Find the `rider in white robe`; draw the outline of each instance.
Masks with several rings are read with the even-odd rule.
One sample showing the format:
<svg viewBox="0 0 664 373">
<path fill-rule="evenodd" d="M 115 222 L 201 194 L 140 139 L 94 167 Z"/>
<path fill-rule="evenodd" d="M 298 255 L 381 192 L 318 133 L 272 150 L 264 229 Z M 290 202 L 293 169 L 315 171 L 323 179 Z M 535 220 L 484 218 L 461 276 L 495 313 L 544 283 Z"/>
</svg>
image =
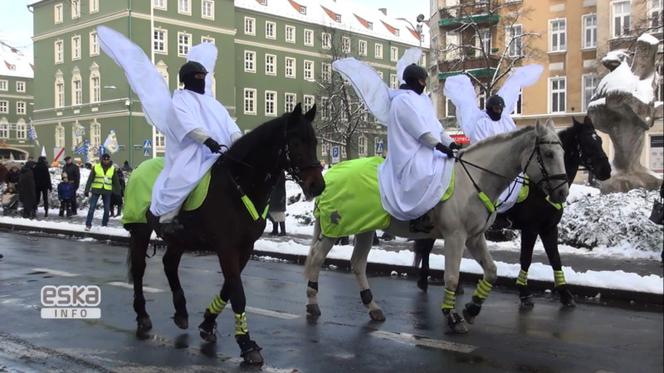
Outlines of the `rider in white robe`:
<svg viewBox="0 0 664 373">
<path fill-rule="evenodd" d="M 542 66 L 533 64 L 515 69 L 496 95 L 490 97 L 487 101 L 485 112 L 477 107 L 475 91 L 467 75 L 458 75 L 447 78 L 444 88 L 444 95 L 451 100 L 456 107 L 457 117 L 461 128 L 472 144 L 491 136 L 515 130 L 517 128 L 511 116 L 517 102 L 519 94 L 522 88 L 532 85 L 538 80 L 543 70 Z M 516 203 L 522 184 L 515 180 L 499 197 L 497 212 L 504 212 L 510 209 Z"/>
</svg>

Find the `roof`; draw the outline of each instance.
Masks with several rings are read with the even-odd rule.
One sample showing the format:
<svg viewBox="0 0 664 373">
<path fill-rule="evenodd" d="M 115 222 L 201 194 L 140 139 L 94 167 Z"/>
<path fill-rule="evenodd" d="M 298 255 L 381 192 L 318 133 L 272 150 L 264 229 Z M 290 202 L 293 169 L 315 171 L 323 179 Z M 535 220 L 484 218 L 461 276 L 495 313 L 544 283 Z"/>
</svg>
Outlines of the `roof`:
<svg viewBox="0 0 664 373">
<path fill-rule="evenodd" d="M 420 46 L 416 30 L 407 22 L 386 16 L 377 9 L 371 9 L 350 0 L 234 0 L 235 7 L 240 8 L 314 24 L 401 43 L 413 46 Z M 423 23 L 423 38 L 421 46 L 429 49 L 429 28 Z M 415 25 L 415 19 L 411 22 Z"/>
<path fill-rule="evenodd" d="M 34 67 L 31 60 L 18 50 L 5 43 L 0 40 L 0 76 L 7 76 L 27 78 L 34 78 Z"/>
</svg>

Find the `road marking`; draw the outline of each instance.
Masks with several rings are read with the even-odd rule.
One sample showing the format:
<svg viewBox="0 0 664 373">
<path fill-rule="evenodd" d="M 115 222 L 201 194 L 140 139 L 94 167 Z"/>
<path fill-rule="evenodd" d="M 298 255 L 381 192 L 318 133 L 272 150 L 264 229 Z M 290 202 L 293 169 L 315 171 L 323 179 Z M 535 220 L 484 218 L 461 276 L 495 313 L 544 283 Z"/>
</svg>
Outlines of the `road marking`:
<svg viewBox="0 0 664 373">
<path fill-rule="evenodd" d="M 252 313 L 265 316 L 271 317 L 288 320 L 296 319 L 300 317 L 299 315 L 292 314 L 284 312 L 265 309 L 248 306 L 245 307 L 246 311 Z"/>
<path fill-rule="evenodd" d="M 45 268 L 32 268 L 32 271 L 42 273 L 46 273 L 51 274 L 56 276 L 71 277 L 76 277 L 80 275 L 78 274 L 56 270 Z"/>
<path fill-rule="evenodd" d="M 428 347 L 457 352 L 466 353 L 472 352 L 477 348 L 476 346 L 440 340 L 421 337 L 406 333 L 396 333 L 380 330 L 371 331 L 371 335 L 381 338 L 390 340 L 401 343 L 418 346 Z"/>
<path fill-rule="evenodd" d="M 129 284 L 124 282 L 115 281 L 117 282 L 108 282 L 107 285 L 110 285 L 124 288 L 133 290 L 133 284 Z M 143 286 L 143 290 L 144 292 L 153 293 L 160 293 L 165 291 L 163 290 L 158 288 L 154 288 L 145 286 Z"/>
</svg>

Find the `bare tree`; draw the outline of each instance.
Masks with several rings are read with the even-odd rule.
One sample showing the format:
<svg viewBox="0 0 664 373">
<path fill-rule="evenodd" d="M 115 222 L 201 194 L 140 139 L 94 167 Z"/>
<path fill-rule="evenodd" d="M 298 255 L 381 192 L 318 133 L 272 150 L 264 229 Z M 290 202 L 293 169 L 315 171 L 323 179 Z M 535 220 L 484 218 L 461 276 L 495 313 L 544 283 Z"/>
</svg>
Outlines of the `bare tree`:
<svg viewBox="0 0 664 373">
<path fill-rule="evenodd" d="M 321 68 L 320 79 L 317 80 L 319 87 L 317 94 L 321 106 L 319 118 L 316 122 L 316 130 L 323 143 L 327 143 L 344 147 L 347 159 L 355 158 L 358 154 L 358 148 L 357 135 L 368 128 L 374 122 L 370 121 L 371 116 L 361 100 L 357 96 L 351 86 L 337 73 L 331 70 L 331 62 L 349 56 L 351 45 L 351 35 L 332 28 L 324 28 L 323 33 L 329 35 L 329 42 L 330 48 L 328 53 L 331 57 L 328 68 Z"/>
</svg>

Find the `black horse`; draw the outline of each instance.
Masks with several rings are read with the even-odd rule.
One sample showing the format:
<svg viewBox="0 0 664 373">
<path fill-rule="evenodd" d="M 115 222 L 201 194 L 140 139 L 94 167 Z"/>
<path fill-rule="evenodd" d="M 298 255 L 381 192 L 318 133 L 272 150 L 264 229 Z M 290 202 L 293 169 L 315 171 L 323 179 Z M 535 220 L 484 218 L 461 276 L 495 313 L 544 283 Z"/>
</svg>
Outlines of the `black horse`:
<svg viewBox="0 0 664 373">
<path fill-rule="evenodd" d="M 521 229 L 521 250 L 520 259 L 521 271 L 517 280 L 517 285 L 519 289 L 522 309 L 529 309 L 533 307 L 532 296 L 527 286 L 527 272 L 531 263 L 534 245 L 538 234 L 541 238 L 547 255 L 554 272 L 555 289 L 559 293 L 561 303 L 566 306 L 574 306 L 574 298 L 565 283 L 558 247 L 558 225 L 563 213 L 562 207 L 548 202 L 545 193 L 537 187 L 530 185 L 527 198 L 510 209 L 499 217 L 511 222 L 511 228 Z M 558 132 L 565 153 L 564 158 L 568 182 L 571 185 L 581 164 L 590 172 L 601 181 L 610 178 L 611 168 L 608 158 L 602 148 L 602 140 L 597 134 L 590 119 L 586 116 L 583 123 L 573 120 L 573 126 Z M 429 271 L 429 257 L 434 243 L 433 239 L 415 240 L 414 247 L 416 260 L 414 265 L 422 264 L 417 285 L 422 291 L 427 291 Z"/>
<path fill-rule="evenodd" d="M 217 254 L 224 277 L 223 287 L 206 309 L 203 322 L 199 326 L 201 337 L 209 342 L 216 342 L 216 318 L 230 300 L 235 317 L 235 337 L 245 362 L 252 364 L 263 364 L 259 346 L 250 338 L 245 312 L 246 300 L 240 275 L 252 253 L 255 241 L 261 236 L 265 227 L 265 213 L 271 192 L 279 175 L 285 170 L 298 182 L 307 197 L 312 198 L 322 193 L 324 186 L 320 163 L 316 155 L 317 140 L 312 124 L 316 110 L 315 106 L 304 115 L 299 103 L 293 111 L 262 125 L 240 138 L 212 167 L 208 193 L 202 205 L 197 210 L 180 213 L 178 219 L 184 225 L 186 233 L 178 237 L 165 237 L 167 249 L 163 257 L 164 269 L 171 289 L 175 308 L 174 323 L 182 329 L 188 328 L 188 315 L 184 293 L 178 277 L 178 266 L 185 249 L 211 250 Z M 137 336 L 144 336 L 153 326 L 146 310 L 142 281 L 146 265 L 146 254 L 152 231 L 159 228 L 152 217 L 148 215 L 148 223 L 130 224 L 124 226 L 130 233 L 129 271 L 134 283 L 134 309 L 137 315 Z"/>
</svg>

